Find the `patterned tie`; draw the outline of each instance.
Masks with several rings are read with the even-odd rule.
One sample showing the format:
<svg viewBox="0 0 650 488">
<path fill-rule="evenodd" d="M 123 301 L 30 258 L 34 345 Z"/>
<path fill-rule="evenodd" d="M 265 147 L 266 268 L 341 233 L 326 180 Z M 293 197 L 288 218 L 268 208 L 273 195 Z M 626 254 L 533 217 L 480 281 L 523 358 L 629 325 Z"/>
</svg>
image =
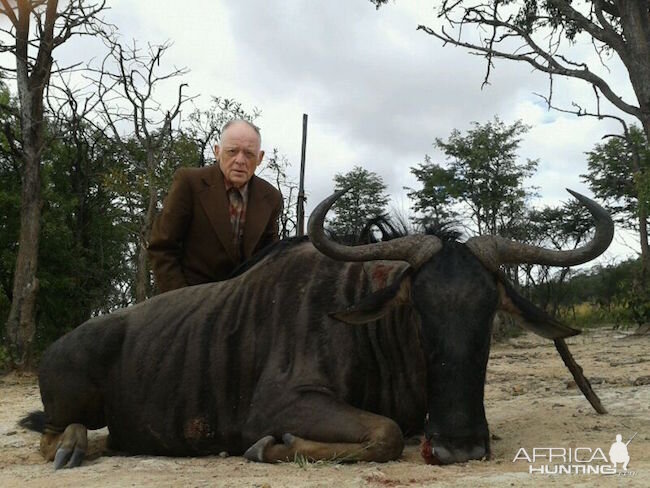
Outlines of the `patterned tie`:
<svg viewBox="0 0 650 488">
<path fill-rule="evenodd" d="M 243 204 L 243 199 L 239 190 L 233 187 L 228 190 L 228 195 L 230 206 L 230 217 L 233 233 L 233 244 L 239 258 L 242 254 L 241 246 L 242 240 L 241 216 L 241 212 Z"/>
</svg>

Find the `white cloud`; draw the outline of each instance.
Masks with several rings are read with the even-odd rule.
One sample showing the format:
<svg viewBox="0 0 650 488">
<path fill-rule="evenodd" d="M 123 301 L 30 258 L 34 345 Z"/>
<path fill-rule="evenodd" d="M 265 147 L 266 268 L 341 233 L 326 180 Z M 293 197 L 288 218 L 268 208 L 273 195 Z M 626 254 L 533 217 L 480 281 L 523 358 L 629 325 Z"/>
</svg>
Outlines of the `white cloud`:
<svg viewBox="0 0 650 488">
<path fill-rule="evenodd" d="M 169 39 L 175 42 L 160 65 L 189 67 L 189 92 L 202 94 L 201 102 L 207 106 L 210 94 L 236 98 L 247 108 L 262 108 L 260 123 L 267 152 L 276 147 L 291 160 L 296 180 L 299 172 L 302 114 L 309 113 L 309 126 L 306 181 L 309 198 L 307 212 L 333 189 L 333 175 L 360 164 L 384 177 L 397 207 L 409 206 L 403 186 L 417 185 L 408 169 L 433 152 L 432 143 L 436 137 L 446 139 L 454 128 L 465 131 L 473 120 L 483 123 L 497 115 L 508 124 L 519 118 L 532 127 L 521 144 L 521 158 L 540 159 L 539 171 L 530 182 L 540 187 L 541 203 L 555 204 L 567 198 L 565 187 L 589 193 L 578 176 L 586 171 L 585 151 L 590 150 L 603 134 L 619 130 L 615 123 L 550 112 L 532 92 L 546 93 L 549 79 L 526 65 L 496 59 L 489 86 L 480 89 L 485 75 L 485 60 L 459 48 L 443 47 L 440 41 L 416 29 L 418 24 L 434 25 L 437 21 L 431 0 L 397 1 L 377 11 L 369 1 L 329 0 L 259 1 L 189 0 L 182 2 L 167 0 L 113 0 L 106 18 L 118 26 L 125 39 L 136 38 L 141 44 L 162 42 Z M 554 86 L 554 102 L 568 107 L 573 99 L 585 104 L 593 102 L 593 91 L 584 82 L 558 80 Z M 613 62 L 613 72 L 598 68 L 630 97 L 625 71 Z M 71 40 L 68 55 L 86 55 L 92 45 Z M 573 49 L 577 57 L 590 55 L 591 46 L 581 41 Z M 169 98 L 176 90 L 168 88 Z"/>
</svg>

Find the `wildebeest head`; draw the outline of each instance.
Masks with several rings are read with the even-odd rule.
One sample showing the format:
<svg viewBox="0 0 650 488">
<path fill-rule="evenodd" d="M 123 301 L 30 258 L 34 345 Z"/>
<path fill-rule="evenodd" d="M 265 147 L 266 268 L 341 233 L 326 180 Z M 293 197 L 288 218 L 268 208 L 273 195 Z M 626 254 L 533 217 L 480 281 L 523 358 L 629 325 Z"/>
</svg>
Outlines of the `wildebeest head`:
<svg viewBox="0 0 650 488">
<path fill-rule="evenodd" d="M 344 190 L 325 199 L 313 212 L 308 224 L 310 238 L 316 248 L 329 257 L 343 261 L 399 260 L 408 262 L 409 266 L 394 283 L 344 310 L 331 312 L 332 317 L 353 324 L 363 324 L 378 319 L 397 304 L 410 304 L 416 312 L 419 323 L 404 325 L 418 327 L 427 367 L 427 412 L 424 429 L 426 438 L 424 455 L 430 462 L 445 464 L 483 458 L 489 456 L 489 434 L 483 402 L 486 369 L 489 353 L 491 325 L 496 310 L 502 310 L 518 316 L 520 324 L 546 338 L 557 340 L 574 335 L 580 331 L 562 325 L 514 291 L 498 268 L 502 264 L 524 263 L 563 266 L 573 266 L 594 259 L 608 247 L 613 237 L 613 223 L 606 211 L 595 202 L 579 194 L 570 192 L 590 211 L 596 222 L 595 237 L 583 247 L 569 251 L 554 251 L 515 242 L 495 236 L 481 236 L 469 239 L 466 243 L 444 242 L 435 236 L 415 235 L 363 246 L 350 247 L 328 240 L 323 230 L 325 214 Z"/>
</svg>

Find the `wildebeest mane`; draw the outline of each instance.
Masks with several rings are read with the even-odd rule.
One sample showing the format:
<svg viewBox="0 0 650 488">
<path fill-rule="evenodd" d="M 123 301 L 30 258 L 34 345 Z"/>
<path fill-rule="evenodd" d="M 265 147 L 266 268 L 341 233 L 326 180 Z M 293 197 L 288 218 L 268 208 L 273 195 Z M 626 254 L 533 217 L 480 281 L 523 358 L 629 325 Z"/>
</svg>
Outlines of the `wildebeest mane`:
<svg viewBox="0 0 650 488">
<path fill-rule="evenodd" d="M 407 224 L 400 219 L 393 219 L 386 215 L 380 215 L 368 221 L 362 230 L 358 239 L 358 244 L 369 244 L 379 241 L 371 231 L 373 227 L 377 228 L 381 234 L 381 241 L 387 241 L 415 234 Z M 437 237 L 444 241 L 456 241 L 460 238 L 461 232 L 455 228 L 453 223 L 449 222 L 436 222 L 425 225 L 423 230 L 425 235 L 432 235 Z"/>
<path fill-rule="evenodd" d="M 349 245 L 358 245 L 374 243 L 380 241 L 387 241 L 413 234 L 406 225 L 385 215 L 380 215 L 368 221 L 358 236 L 351 240 L 331 234 L 333 239 Z M 231 279 L 241 275 L 270 255 L 279 255 L 304 242 L 310 241 L 308 236 L 297 236 L 280 240 L 268 246 L 252 257 L 235 268 L 227 279 Z M 437 236 L 444 241 L 457 241 L 461 234 L 451 223 L 436 223 L 425 226 L 424 234 Z M 381 232 L 381 239 L 377 239 L 371 231 L 372 227 L 376 227 Z"/>
</svg>

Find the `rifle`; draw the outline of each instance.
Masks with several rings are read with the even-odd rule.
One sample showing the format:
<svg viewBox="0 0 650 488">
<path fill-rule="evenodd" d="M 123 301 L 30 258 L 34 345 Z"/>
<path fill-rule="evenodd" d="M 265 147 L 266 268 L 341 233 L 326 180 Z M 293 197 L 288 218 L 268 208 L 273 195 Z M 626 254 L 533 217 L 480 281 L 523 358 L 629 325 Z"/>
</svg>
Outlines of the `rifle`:
<svg viewBox="0 0 650 488">
<path fill-rule="evenodd" d="M 637 434 L 637 432 L 635 432 L 631 438 L 627 441 L 625 445 L 627 446 L 634 438 Z"/>
</svg>

